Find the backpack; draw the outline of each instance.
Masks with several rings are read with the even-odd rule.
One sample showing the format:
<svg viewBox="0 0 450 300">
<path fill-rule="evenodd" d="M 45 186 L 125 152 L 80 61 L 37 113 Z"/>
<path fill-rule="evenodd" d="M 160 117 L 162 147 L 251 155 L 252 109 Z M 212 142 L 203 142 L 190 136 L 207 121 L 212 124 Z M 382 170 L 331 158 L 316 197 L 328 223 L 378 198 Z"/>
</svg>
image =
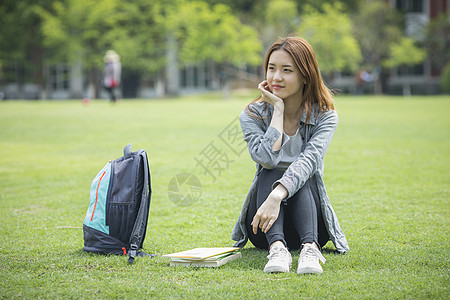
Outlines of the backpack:
<svg viewBox="0 0 450 300">
<path fill-rule="evenodd" d="M 132 145 L 128 144 L 124 149 L 124 156 L 113 161 L 109 161 L 93 180 L 90 191 L 90 203 L 83 224 L 84 244 L 83 251 L 104 254 L 129 254 L 128 262 L 133 262 L 136 256 L 149 255 L 141 250 L 146 232 L 151 196 L 151 186 L 149 166 L 146 152 L 142 150 L 131 152 Z"/>
</svg>

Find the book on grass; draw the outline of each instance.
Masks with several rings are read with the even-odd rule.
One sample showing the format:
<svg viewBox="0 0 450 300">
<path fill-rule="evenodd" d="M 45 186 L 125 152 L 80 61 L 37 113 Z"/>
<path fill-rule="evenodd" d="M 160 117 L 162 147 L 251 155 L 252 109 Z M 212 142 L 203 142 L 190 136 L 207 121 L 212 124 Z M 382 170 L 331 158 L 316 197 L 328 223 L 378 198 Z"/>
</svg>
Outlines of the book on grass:
<svg viewBox="0 0 450 300">
<path fill-rule="evenodd" d="M 218 267 L 223 265 L 230 261 L 232 261 L 241 258 L 241 254 L 240 252 L 236 252 L 230 254 L 220 256 L 222 257 L 213 258 L 209 258 L 201 260 L 171 258 L 170 262 L 170 266 L 175 266 L 180 265 L 188 267 Z"/>
<path fill-rule="evenodd" d="M 223 247 L 221 248 L 197 248 L 180 252 L 164 255 L 163 256 L 171 259 L 170 264 L 171 266 L 178 265 L 197 267 L 217 267 L 223 265 L 228 262 L 237 259 L 241 257 L 241 253 L 237 251 L 240 249 L 236 247 Z"/>
</svg>

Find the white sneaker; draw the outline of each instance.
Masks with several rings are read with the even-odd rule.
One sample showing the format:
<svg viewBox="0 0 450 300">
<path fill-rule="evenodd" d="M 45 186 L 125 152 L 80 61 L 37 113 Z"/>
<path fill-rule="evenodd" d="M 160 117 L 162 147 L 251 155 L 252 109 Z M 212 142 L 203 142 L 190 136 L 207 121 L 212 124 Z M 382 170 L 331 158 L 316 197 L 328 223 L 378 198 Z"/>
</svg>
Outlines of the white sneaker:
<svg viewBox="0 0 450 300">
<path fill-rule="evenodd" d="M 290 267 L 292 263 L 292 259 L 291 255 L 283 243 L 276 242 L 271 248 L 267 257 L 269 260 L 264 269 L 264 272 L 268 273 L 283 272 L 289 272 Z"/>
<path fill-rule="evenodd" d="M 323 273 L 323 270 L 319 262 L 319 260 L 325 263 L 326 259 L 322 255 L 320 251 L 314 246 L 309 244 L 304 244 L 300 254 L 297 272 L 298 274 L 319 273 Z"/>
</svg>

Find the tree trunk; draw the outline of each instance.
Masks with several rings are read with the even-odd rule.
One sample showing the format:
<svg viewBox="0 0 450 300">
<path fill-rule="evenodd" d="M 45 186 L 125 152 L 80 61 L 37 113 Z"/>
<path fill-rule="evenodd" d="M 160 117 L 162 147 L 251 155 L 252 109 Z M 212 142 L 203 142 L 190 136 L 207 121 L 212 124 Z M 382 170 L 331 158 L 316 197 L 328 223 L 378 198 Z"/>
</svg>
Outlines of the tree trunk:
<svg viewBox="0 0 450 300">
<path fill-rule="evenodd" d="M 381 95 L 383 91 L 382 86 L 382 82 L 379 77 L 374 81 L 374 94 L 377 95 Z"/>
<path fill-rule="evenodd" d="M 32 66 L 33 66 L 31 71 L 32 73 L 32 82 L 36 84 L 38 84 L 37 85 L 39 89 L 38 93 L 37 98 L 42 98 L 42 96 L 44 96 L 43 90 L 44 91 L 46 87 L 45 77 L 43 76 L 44 72 L 43 57 L 43 49 L 40 47 L 35 45 L 31 45 L 29 49 L 30 54 L 31 56 Z"/>
<path fill-rule="evenodd" d="M 99 99 L 100 97 L 100 86 L 99 73 L 97 68 L 95 67 L 91 67 L 89 73 L 89 78 L 88 97 L 92 99 Z"/>
</svg>

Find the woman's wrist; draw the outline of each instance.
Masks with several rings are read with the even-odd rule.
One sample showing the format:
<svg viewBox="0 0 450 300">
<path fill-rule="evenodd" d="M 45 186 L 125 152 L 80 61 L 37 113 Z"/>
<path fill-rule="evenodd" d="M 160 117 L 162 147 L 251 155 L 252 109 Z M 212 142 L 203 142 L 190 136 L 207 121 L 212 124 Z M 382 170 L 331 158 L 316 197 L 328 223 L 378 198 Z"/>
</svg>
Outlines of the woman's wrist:
<svg viewBox="0 0 450 300">
<path fill-rule="evenodd" d="M 286 188 L 281 184 L 277 184 L 277 186 L 273 189 L 271 193 L 273 196 L 273 198 L 280 202 L 288 196 L 288 192 Z"/>
<path fill-rule="evenodd" d="M 282 100 L 278 100 L 280 101 L 276 101 L 274 105 L 272 106 L 274 106 L 274 110 L 279 111 L 282 113 L 284 112 L 284 101 Z"/>
</svg>

